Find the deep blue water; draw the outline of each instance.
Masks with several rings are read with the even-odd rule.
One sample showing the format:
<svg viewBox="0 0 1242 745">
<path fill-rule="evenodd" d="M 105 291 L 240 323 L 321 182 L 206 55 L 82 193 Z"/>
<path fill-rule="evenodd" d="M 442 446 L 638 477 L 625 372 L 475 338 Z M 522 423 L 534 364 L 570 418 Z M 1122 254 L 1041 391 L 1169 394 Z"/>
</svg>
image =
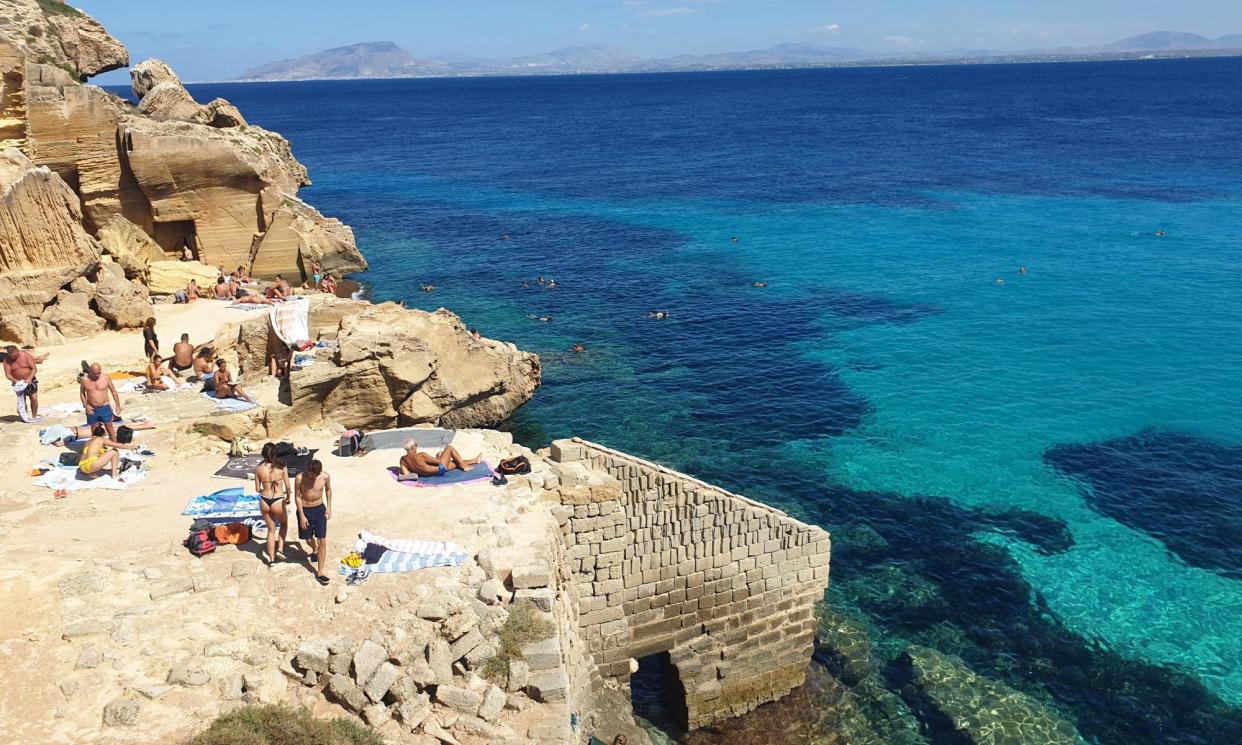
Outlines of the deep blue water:
<svg viewBox="0 0 1242 745">
<path fill-rule="evenodd" d="M 256 123 L 286 134 L 317 184 L 303 196 L 353 226 L 373 269 L 362 278 L 377 298 L 452 309 L 487 336 L 511 340 L 544 356 L 544 387 L 509 425 L 529 445 L 574 433 L 659 460 L 823 524 L 835 533 L 831 605 L 870 632 L 876 681 L 910 642 L 934 646 L 1060 710 L 1091 742 L 1242 742 L 1242 476 L 1242 208 L 1242 59 L 651 75 L 193 86 L 199 100 L 224 95 Z M 557 279 L 556 289 L 521 285 L 541 275 Z"/>
</svg>

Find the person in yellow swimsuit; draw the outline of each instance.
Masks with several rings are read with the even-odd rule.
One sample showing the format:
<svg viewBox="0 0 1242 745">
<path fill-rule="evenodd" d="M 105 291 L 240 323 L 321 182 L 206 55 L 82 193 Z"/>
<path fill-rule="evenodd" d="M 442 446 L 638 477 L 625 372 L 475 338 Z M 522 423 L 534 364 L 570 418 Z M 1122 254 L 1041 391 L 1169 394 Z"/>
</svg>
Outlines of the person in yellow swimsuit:
<svg viewBox="0 0 1242 745">
<path fill-rule="evenodd" d="M 83 449 L 78 468 L 84 474 L 94 478 L 99 476 L 105 468 L 110 468 L 113 479 L 119 477 L 121 461 L 119 450 L 138 449 L 139 445 L 118 443 L 106 438 L 106 428 L 101 424 L 96 424 L 92 430 L 92 437 Z"/>
</svg>

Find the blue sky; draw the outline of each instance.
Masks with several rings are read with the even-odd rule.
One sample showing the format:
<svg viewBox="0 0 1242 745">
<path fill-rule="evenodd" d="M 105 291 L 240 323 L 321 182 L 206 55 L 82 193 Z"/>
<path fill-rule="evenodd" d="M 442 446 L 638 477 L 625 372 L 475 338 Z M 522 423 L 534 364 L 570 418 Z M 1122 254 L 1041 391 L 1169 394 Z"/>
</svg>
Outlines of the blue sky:
<svg viewBox="0 0 1242 745">
<path fill-rule="evenodd" d="M 940 50 L 970 48 L 1012 50 L 1100 44 L 1153 30 L 1183 30 L 1211 36 L 1242 32 L 1242 3 L 1237 0 L 943 0 L 855 0 L 848 2 L 809 0 L 356 0 L 348 3 L 308 0 L 70 0 L 94 16 L 129 47 L 135 61 L 157 55 L 172 64 L 186 81 L 228 78 L 253 65 L 362 41 L 395 41 L 417 57 L 459 53 L 481 56 L 509 56 L 536 53 L 576 44 L 601 43 L 622 46 L 651 57 L 756 49 L 789 42 L 881 49 Z M 100 83 L 127 83 L 124 72 L 99 78 Z"/>
</svg>

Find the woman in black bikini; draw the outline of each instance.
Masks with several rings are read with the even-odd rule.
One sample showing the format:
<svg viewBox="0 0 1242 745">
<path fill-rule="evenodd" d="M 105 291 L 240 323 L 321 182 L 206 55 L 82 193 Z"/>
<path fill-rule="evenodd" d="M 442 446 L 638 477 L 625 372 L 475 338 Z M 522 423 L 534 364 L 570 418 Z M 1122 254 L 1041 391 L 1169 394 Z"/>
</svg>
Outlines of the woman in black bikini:
<svg viewBox="0 0 1242 745">
<path fill-rule="evenodd" d="M 275 444 L 269 442 L 264 445 L 261 452 L 264 461 L 255 470 L 255 488 L 259 495 L 261 512 L 267 527 L 267 554 L 269 567 L 275 563 L 277 553 L 283 553 L 287 527 L 287 505 L 291 491 L 288 469 L 281 459 L 277 456 Z M 279 537 L 277 537 L 277 523 L 279 523 Z"/>
</svg>

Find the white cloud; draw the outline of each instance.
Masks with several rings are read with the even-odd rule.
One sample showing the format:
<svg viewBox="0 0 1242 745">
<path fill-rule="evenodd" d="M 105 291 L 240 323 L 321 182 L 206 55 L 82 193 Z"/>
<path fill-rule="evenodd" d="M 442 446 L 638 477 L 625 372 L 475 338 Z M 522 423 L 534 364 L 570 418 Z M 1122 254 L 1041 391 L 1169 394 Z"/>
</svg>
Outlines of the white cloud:
<svg viewBox="0 0 1242 745">
<path fill-rule="evenodd" d="M 913 44 L 916 40 L 910 36 L 900 35 L 893 35 L 881 38 L 883 42 L 888 44 L 905 45 Z"/>
<path fill-rule="evenodd" d="M 835 34 L 839 33 L 841 29 L 840 24 L 830 24 L 814 29 L 812 33 L 819 34 Z"/>
<path fill-rule="evenodd" d="M 659 9 L 650 11 L 646 11 L 640 14 L 649 17 L 663 17 L 690 14 L 700 12 L 698 8 L 682 7 L 672 7 L 674 8 Z"/>
<path fill-rule="evenodd" d="M 588 23 L 582 23 L 579 27 L 579 31 L 584 32 L 589 32 L 593 30 L 593 27 Z"/>
</svg>

